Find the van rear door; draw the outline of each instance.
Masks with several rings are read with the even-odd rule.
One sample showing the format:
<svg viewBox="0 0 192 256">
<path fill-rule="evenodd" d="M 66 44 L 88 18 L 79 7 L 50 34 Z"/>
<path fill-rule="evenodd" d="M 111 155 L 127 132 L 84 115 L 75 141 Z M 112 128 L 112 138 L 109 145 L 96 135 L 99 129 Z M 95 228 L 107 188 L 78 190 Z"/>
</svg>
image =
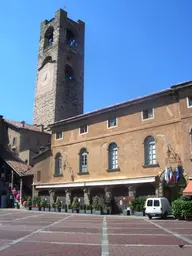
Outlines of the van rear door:
<svg viewBox="0 0 192 256">
<path fill-rule="evenodd" d="M 159 199 L 154 199 L 153 204 L 153 212 L 157 214 L 161 214 L 162 210 L 161 212 L 161 203 Z"/>
<path fill-rule="evenodd" d="M 149 212 L 149 214 L 153 213 L 153 200 L 151 199 L 147 199 L 146 206 L 146 213 L 148 214 Z"/>
</svg>

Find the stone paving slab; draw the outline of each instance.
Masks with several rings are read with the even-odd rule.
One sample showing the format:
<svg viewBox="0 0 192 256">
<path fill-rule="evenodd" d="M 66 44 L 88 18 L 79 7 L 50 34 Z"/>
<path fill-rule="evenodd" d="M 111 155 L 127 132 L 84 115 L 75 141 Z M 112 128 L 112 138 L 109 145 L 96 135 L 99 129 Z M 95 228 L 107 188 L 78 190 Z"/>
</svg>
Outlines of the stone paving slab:
<svg viewBox="0 0 192 256">
<path fill-rule="evenodd" d="M 8 230 L 1 230 L 0 233 L 0 239 L 4 239 L 3 240 L 5 239 L 14 240 L 29 234 L 31 232 L 29 231 L 22 231 L 14 230 L 16 231 L 10 230 L 12 231 Z"/>
<path fill-rule="evenodd" d="M 12 256 L 10 255 L 17 256 L 46 256 L 65 256 L 63 255 L 70 256 L 100 256 L 101 254 L 101 248 L 100 246 L 96 246 L 76 245 L 63 245 L 59 244 L 41 243 L 32 243 L 22 242 L 19 244 L 17 244 L 0 253 L 1 256 Z"/>
<path fill-rule="evenodd" d="M 13 240 L 9 240 L 5 239 L 7 240 L 1 239 L 0 240 L 0 246 L 3 246 L 8 244 Z"/>
<path fill-rule="evenodd" d="M 115 247 L 117 246 L 110 246 L 109 249 L 110 256 L 191 256 L 192 254 L 192 247 L 185 247 L 182 249 L 178 247 L 180 246 L 146 246 L 148 247 L 140 246 L 136 247 L 132 246 L 125 247 L 121 246 Z"/>
<path fill-rule="evenodd" d="M 99 255 L 104 256 L 117 256 L 121 255 L 126 256 L 147 256 L 158 256 L 171 255 L 191 256 L 192 253 L 188 254 L 188 249 L 192 250 L 192 222 L 169 220 L 165 220 L 153 219 L 150 221 L 146 218 L 141 217 L 133 218 L 129 216 L 105 216 L 73 214 L 16 210 L 8 211 L 0 211 L 0 234 L 2 234 L 2 240 L 0 236 L 0 256 L 33 256 L 39 255 L 48 256 L 57 256 L 61 255 L 80 256 L 88 255 L 93 256 Z M 178 244 L 187 244 L 187 242 L 191 244 L 191 248 L 184 246 L 184 250 L 179 248 Z M 173 254 L 171 252 L 179 249 L 179 255 L 177 251 Z"/>
<path fill-rule="evenodd" d="M 44 230 L 47 231 L 51 231 L 66 232 L 79 233 L 77 232 L 86 233 L 101 233 L 102 231 L 102 229 L 100 228 L 84 228 L 74 227 L 76 228 L 72 227 L 50 227 Z"/>
<path fill-rule="evenodd" d="M 108 228 L 108 234 L 130 234 L 128 235 L 133 234 L 146 234 L 144 235 L 151 234 L 166 234 L 167 236 L 167 233 L 166 232 L 162 230 L 157 228 L 153 229 L 144 229 L 140 228 L 136 229 L 137 228 L 133 229 L 120 229 Z"/>
<path fill-rule="evenodd" d="M 66 233 L 52 232 L 44 231 L 46 232 L 41 232 L 37 234 L 32 235 L 31 237 L 26 239 L 25 241 L 33 241 L 50 242 L 54 242 L 77 243 L 81 243 L 88 244 L 86 243 L 95 244 L 100 244 L 101 241 L 100 236 L 101 235 L 95 234 L 83 234 L 85 235 L 79 234 L 72 234 Z"/>
<path fill-rule="evenodd" d="M 142 244 L 161 245 L 178 245 L 182 243 L 184 242 L 180 239 L 176 237 L 172 236 L 159 236 L 155 235 L 151 236 L 135 235 L 130 236 L 114 235 L 108 235 L 109 243 L 109 244 L 113 245 L 112 244 Z M 185 244 L 188 244 L 186 241 Z"/>
<path fill-rule="evenodd" d="M 173 228 L 175 229 L 172 228 L 168 229 L 176 233 L 181 234 L 192 234 L 192 228 L 181 228 L 177 229 L 179 228 Z"/>
</svg>

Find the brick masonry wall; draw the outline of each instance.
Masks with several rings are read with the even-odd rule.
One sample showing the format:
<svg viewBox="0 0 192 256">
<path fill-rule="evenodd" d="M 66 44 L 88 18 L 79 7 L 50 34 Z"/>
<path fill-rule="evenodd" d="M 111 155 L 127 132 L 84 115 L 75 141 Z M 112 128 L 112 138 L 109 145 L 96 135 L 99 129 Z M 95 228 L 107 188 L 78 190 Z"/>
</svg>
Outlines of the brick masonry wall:
<svg viewBox="0 0 192 256">
<path fill-rule="evenodd" d="M 84 23 L 80 21 L 77 23 L 67 18 L 67 12 L 60 10 L 55 13 L 55 17 L 50 21 L 46 21 L 42 22 L 41 27 L 39 47 L 38 66 L 35 95 L 34 112 L 34 124 L 43 124 L 45 128 L 50 124 L 68 117 L 81 114 L 83 111 L 84 65 Z M 76 50 L 71 51 L 66 43 L 66 29 L 73 31 L 77 38 L 78 46 Z M 53 26 L 54 30 L 54 38 L 53 45 L 44 49 L 44 36 L 46 31 L 49 26 Z M 65 81 L 65 64 L 72 66 L 74 74 L 74 81 Z M 50 74 L 50 81 L 44 86 L 40 83 L 41 75 L 46 68 Z M 41 69 L 42 64 L 46 57 L 52 57 L 52 62 L 47 64 Z"/>
<path fill-rule="evenodd" d="M 180 105 L 183 99 L 179 102 L 176 97 L 171 94 L 170 95 L 161 97 L 158 99 L 139 104 L 117 111 L 97 116 L 92 118 L 86 119 L 86 123 L 83 121 L 79 121 L 58 127 L 53 129 L 52 142 L 51 141 L 52 153 L 50 159 L 49 174 L 42 179 L 42 183 L 72 182 L 71 173 L 73 172 L 75 181 L 118 179 L 152 176 L 158 176 L 165 170 L 167 155 L 167 145 L 170 144 L 174 152 L 178 154 L 188 176 L 192 175 L 191 170 L 191 164 L 189 160 L 185 160 L 184 152 L 189 151 L 190 137 L 186 132 L 191 124 L 191 119 L 186 119 L 186 129 L 183 128 L 183 120 L 181 117 Z M 148 136 L 154 136 L 156 143 L 156 154 L 158 166 L 147 167 L 143 166 L 144 162 L 144 139 Z M 120 171 L 112 172 L 108 172 L 108 145 L 114 141 L 118 146 L 118 162 Z M 88 175 L 79 175 L 79 152 L 84 146 L 88 152 Z M 62 165 L 63 177 L 54 177 L 55 156 L 58 151 L 62 154 Z M 154 106 L 154 119 L 142 121 L 140 112 L 150 106 Z M 118 126 L 111 129 L 107 129 L 107 119 L 111 116 L 118 116 Z M 79 135 L 79 127 L 84 124 L 88 124 L 88 133 L 83 135 Z M 58 131 L 64 131 L 63 139 L 59 140 L 55 140 L 55 133 Z M 186 112 L 188 110 L 185 104 Z M 175 162 L 173 166 L 178 165 Z"/>
</svg>

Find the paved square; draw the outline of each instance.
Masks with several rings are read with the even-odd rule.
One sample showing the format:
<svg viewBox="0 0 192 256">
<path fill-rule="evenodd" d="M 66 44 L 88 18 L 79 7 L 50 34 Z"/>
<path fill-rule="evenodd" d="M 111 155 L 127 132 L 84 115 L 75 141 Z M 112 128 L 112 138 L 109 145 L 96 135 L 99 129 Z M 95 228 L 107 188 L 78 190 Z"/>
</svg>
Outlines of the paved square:
<svg viewBox="0 0 192 256">
<path fill-rule="evenodd" d="M 165 220 L 155 219 L 149 220 L 144 217 L 116 216 L 101 216 L 74 214 L 43 212 L 38 212 L 19 210 L 0 210 L 0 256 L 30 256 L 34 255 L 43 256 L 59 255 L 80 256 L 126 256 L 168 256 L 183 256 L 192 256 L 192 222 L 172 220 Z M 180 249 L 179 245 L 185 245 Z"/>
</svg>

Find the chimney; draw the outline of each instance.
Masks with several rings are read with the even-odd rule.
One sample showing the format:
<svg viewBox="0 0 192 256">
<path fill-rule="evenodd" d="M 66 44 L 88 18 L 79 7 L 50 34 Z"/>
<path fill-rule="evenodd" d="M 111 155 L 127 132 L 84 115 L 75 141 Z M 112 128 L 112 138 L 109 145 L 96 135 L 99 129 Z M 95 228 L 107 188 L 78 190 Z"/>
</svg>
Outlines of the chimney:
<svg viewBox="0 0 192 256">
<path fill-rule="evenodd" d="M 25 128 L 25 121 L 22 121 L 21 123 L 23 128 L 24 126 Z"/>
</svg>

